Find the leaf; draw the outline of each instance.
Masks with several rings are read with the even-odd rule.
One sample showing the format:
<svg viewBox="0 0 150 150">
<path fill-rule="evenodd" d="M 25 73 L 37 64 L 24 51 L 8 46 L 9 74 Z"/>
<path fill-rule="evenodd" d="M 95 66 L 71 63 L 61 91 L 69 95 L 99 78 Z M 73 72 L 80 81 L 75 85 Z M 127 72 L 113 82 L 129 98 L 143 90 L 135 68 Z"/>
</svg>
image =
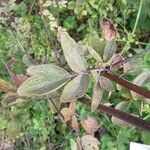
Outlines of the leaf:
<svg viewBox="0 0 150 150">
<path fill-rule="evenodd" d="M 123 65 L 124 73 L 129 74 L 131 74 L 135 72 L 140 70 L 142 62 L 142 59 L 140 58 L 136 59 L 135 59 L 128 62 Z"/>
<path fill-rule="evenodd" d="M 4 107 L 7 106 L 8 106 L 18 103 L 20 100 L 20 96 L 16 93 L 10 93 L 6 95 L 1 102 Z"/>
<path fill-rule="evenodd" d="M 99 150 L 98 144 L 99 145 L 100 144 L 98 140 L 94 137 L 90 135 L 84 135 L 83 137 L 82 135 L 81 142 L 81 143 L 83 150 Z"/>
<path fill-rule="evenodd" d="M 103 90 L 112 91 L 114 91 L 114 88 L 112 82 L 108 79 L 102 76 L 99 76 L 99 80 L 100 86 Z"/>
<path fill-rule="evenodd" d="M 44 64 L 42 65 L 36 65 L 31 67 L 27 69 L 27 73 L 32 76 L 24 82 L 23 83 L 18 89 L 18 94 L 21 96 L 35 96 L 48 94 L 54 91 L 55 91 L 61 87 L 70 79 L 70 75 L 63 69 L 57 66 L 49 64 Z"/>
<path fill-rule="evenodd" d="M 89 54 L 87 45 L 86 45 L 81 41 L 79 41 L 78 44 L 79 48 L 79 52 L 81 56 L 87 56 Z"/>
<path fill-rule="evenodd" d="M 91 48 L 93 48 L 102 58 L 104 50 L 106 44 L 104 40 L 105 39 L 100 39 L 98 35 L 95 35 L 91 38 L 90 43 Z"/>
<path fill-rule="evenodd" d="M 15 121 L 17 120 L 13 120 L 9 121 L 9 123 L 7 125 L 7 131 L 6 129 L 7 134 L 10 139 L 16 139 L 19 135 L 20 131 L 19 133 L 20 129 L 20 127 L 18 122 Z"/>
<path fill-rule="evenodd" d="M 144 72 L 139 75 L 134 79 L 133 83 L 139 86 L 144 86 L 146 84 L 150 83 L 150 71 L 145 71 L 147 72 Z M 139 94 L 136 93 L 132 91 L 131 92 L 132 97 L 136 100 L 139 99 L 143 99 L 144 97 Z"/>
<path fill-rule="evenodd" d="M 70 103 L 69 108 L 72 112 L 73 113 L 75 113 L 76 107 L 76 101 L 77 100 L 73 101 Z"/>
<path fill-rule="evenodd" d="M 72 116 L 71 124 L 72 128 L 76 131 L 80 130 L 79 129 L 79 125 L 77 119 L 75 115 Z"/>
<path fill-rule="evenodd" d="M 85 130 L 87 134 L 93 134 L 98 130 L 100 126 L 99 126 L 97 121 L 93 118 L 92 117 L 88 117 L 88 119 L 84 119 L 80 121 L 82 122 L 80 122 L 82 126 Z"/>
<path fill-rule="evenodd" d="M 124 58 L 121 54 L 114 54 L 114 56 L 112 60 L 111 66 L 111 70 L 115 71 L 119 69 L 118 68 L 122 67 Z"/>
<path fill-rule="evenodd" d="M 89 52 L 101 65 L 102 63 L 102 59 L 98 53 L 93 49 L 90 47 L 88 47 Z"/>
<path fill-rule="evenodd" d="M 146 131 L 142 131 L 142 140 L 144 143 L 145 144 L 150 145 L 150 139 L 149 141 L 150 137 L 150 132 Z"/>
<path fill-rule="evenodd" d="M 16 86 L 19 87 L 24 81 L 28 79 L 28 76 L 21 74 L 19 75 L 17 75 L 13 77 L 13 81 L 14 81 Z"/>
<path fill-rule="evenodd" d="M 78 150 L 77 147 L 77 143 L 73 140 L 75 139 L 70 139 L 70 144 L 71 150 Z"/>
<path fill-rule="evenodd" d="M 71 118 L 72 120 L 72 117 L 75 113 L 76 105 L 76 101 L 72 101 L 69 106 L 69 108 L 63 108 L 61 111 L 61 112 L 64 117 L 64 122 L 66 122 L 70 120 Z M 76 127 L 76 121 L 77 121 L 74 117 L 73 120 L 73 127 L 75 125 Z M 75 122 L 74 123 L 74 121 L 75 121 Z"/>
<path fill-rule="evenodd" d="M 80 73 L 87 70 L 88 66 L 88 65 L 85 59 L 81 54 L 80 56 L 80 52 L 78 44 L 69 36 L 67 32 L 61 31 L 60 32 L 60 40 L 61 44 L 64 54 L 66 60 L 68 64 L 71 68 L 74 71 L 78 73 Z"/>
<path fill-rule="evenodd" d="M 89 74 L 83 74 L 79 75 L 69 82 L 65 87 L 60 98 L 61 102 L 72 102 L 70 101 L 74 100 L 78 98 L 81 98 L 86 92 L 89 85 L 90 79 L 90 78 Z"/>
<path fill-rule="evenodd" d="M 94 79 L 95 80 L 97 80 L 99 76 L 99 72 L 95 69 L 91 70 L 90 71 Z"/>
<path fill-rule="evenodd" d="M 33 65 L 35 65 L 35 63 L 31 56 L 27 54 L 24 54 L 23 58 L 22 59 L 23 62 L 26 66 L 31 67 Z"/>
<path fill-rule="evenodd" d="M 36 75 L 29 78 L 24 82 L 23 83 L 18 89 L 17 92 L 20 96 L 25 96 L 29 97 L 34 96 L 45 95 L 55 91 L 63 86 L 69 79 L 69 77 L 68 76 L 64 77 L 63 74 L 61 78 L 60 74 L 58 78 L 58 76 L 52 77 L 51 77 L 48 75 L 42 74 L 44 75 Z"/>
<path fill-rule="evenodd" d="M 96 110 L 96 109 L 100 103 L 103 95 L 103 91 L 104 91 L 100 86 L 98 79 L 94 85 L 93 90 L 93 95 L 92 99 L 91 110 L 92 112 Z"/>
<path fill-rule="evenodd" d="M 67 76 L 69 77 L 69 75 L 67 71 L 62 68 L 55 65 L 49 64 L 43 64 L 41 65 L 36 65 L 32 66 L 27 69 L 27 73 L 31 76 L 36 75 L 40 75 L 44 74 L 50 77 L 51 78 L 58 78 L 64 76 L 64 77 Z"/>
<path fill-rule="evenodd" d="M 104 52 L 103 57 L 103 59 L 105 62 L 109 60 L 115 53 L 117 49 L 116 48 L 116 43 L 115 38 L 111 39 L 107 42 Z"/>
<path fill-rule="evenodd" d="M 15 87 L 10 83 L 2 79 L 0 79 L 0 91 L 7 92 L 15 92 L 16 91 L 16 87 Z"/>
<path fill-rule="evenodd" d="M 111 119 L 113 123 L 114 124 L 120 126 L 132 126 L 130 124 L 115 117 L 112 117 Z M 115 108 L 122 111 L 125 111 L 130 104 L 130 101 L 123 101 L 119 103 Z"/>
<path fill-rule="evenodd" d="M 69 121 L 71 119 L 72 115 L 72 110 L 71 110 L 68 108 L 63 108 L 61 111 L 61 112 L 64 117 L 64 121 L 65 123 Z"/>
<path fill-rule="evenodd" d="M 82 147 L 81 143 L 81 139 L 82 138 L 78 137 L 76 142 L 77 144 L 77 150 L 83 150 Z"/>
<path fill-rule="evenodd" d="M 103 19 L 100 23 L 100 24 L 104 38 L 108 41 L 112 39 L 112 38 L 116 38 L 117 32 L 117 31 L 113 23 L 110 19 L 105 19 L 107 18 Z"/>
</svg>

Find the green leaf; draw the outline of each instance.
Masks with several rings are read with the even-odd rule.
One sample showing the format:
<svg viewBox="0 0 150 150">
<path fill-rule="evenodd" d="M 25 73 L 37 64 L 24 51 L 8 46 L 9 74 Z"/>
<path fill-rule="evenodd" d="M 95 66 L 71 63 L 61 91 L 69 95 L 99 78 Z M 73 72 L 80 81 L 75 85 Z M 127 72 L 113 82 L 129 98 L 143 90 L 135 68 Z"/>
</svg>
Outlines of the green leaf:
<svg viewBox="0 0 150 150">
<path fill-rule="evenodd" d="M 58 78 L 65 77 L 69 77 L 69 76 L 68 72 L 63 69 L 62 68 L 55 65 L 49 64 L 44 64 L 40 65 L 36 65 L 32 66 L 27 69 L 27 73 L 31 76 L 38 75 L 43 75 L 50 76 L 48 77 L 52 79 L 55 78 L 53 79 Z"/>
<path fill-rule="evenodd" d="M 108 79 L 102 76 L 99 76 L 99 80 L 100 86 L 103 90 L 112 91 L 114 91 L 114 88 L 112 82 Z"/>
<path fill-rule="evenodd" d="M 29 67 L 33 65 L 35 65 L 35 63 L 31 56 L 27 54 L 24 54 L 23 58 L 22 59 L 23 63 L 27 66 Z"/>
<path fill-rule="evenodd" d="M 79 50 L 80 47 L 78 45 L 75 41 L 75 40 L 70 37 L 67 32 L 61 31 L 63 32 L 58 33 L 60 34 L 60 38 L 61 44 L 64 54 L 66 60 L 68 64 L 71 68 L 74 71 L 78 73 L 83 72 L 81 71 L 86 71 L 88 67 L 88 65 L 85 59 L 82 55 L 80 55 L 81 50 Z"/>
<path fill-rule="evenodd" d="M 147 72 L 144 72 L 139 75 L 134 79 L 133 83 L 139 86 L 144 86 L 146 84 L 150 83 L 150 71 L 145 71 Z M 136 93 L 132 91 L 131 92 L 132 97 L 136 100 L 139 99 L 143 99 L 144 97 L 139 94 Z"/>
<path fill-rule="evenodd" d="M 129 74 L 131 74 L 140 70 L 142 62 L 142 59 L 140 58 L 136 59 L 135 59 L 124 64 L 123 67 L 124 69 L 124 73 Z"/>
<path fill-rule="evenodd" d="M 105 41 L 104 40 L 99 38 L 98 35 L 95 35 L 91 38 L 90 43 L 91 48 L 93 48 L 102 58 L 103 54 L 105 47 Z"/>
<path fill-rule="evenodd" d="M 74 100 L 78 98 L 81 98 L 86 92 L 89 85 L 90 78 L 89 74 L 82 74 L 80 75 L 79 75 L 69 82 L 65 87 L 60 98 L 61 102 L 72 102 L 70 101 Z"/>
<path fill-rule="evenodd" d="M 8 122 L 6 118 L 6 116 L 2 115 L 2 112 L 0 115 L 0 130 L 6 129 Z"/>
<path fill-rule="evenodd" d="M 119 103 L 115 108 L 122 111 L 125 111 L 130 104 L 130 101 L 123 101 Z M 113 123 L 114 124 L 120 126 L 130 126 L 130 124 L 119 119 L 115 117 L 112 117 L 111 119 Z"/>
<path fill-rule="evenodd" d="M 20 126 L 19 122 L 16 121 L 16 120 L 12 120 L 8 122 L 10 123 L 7 124 L 7 131 L 6 131 L 9 138 L 14 139 L 18 137 L 19 137 L 20 130 Z"/>
<path fill-rule="evenodd" d="M 144 143 L 145 144 L 146 144 L 150 145 L 150 132 L 146 131 L 142 131 L 142 139 Z"/>
<path fill-rule="evenodd" d="M 96 109 L 100 103 L 103 95 L 103 91 L 104 91 L 100 86 L 100 84 L 98 80 L 97 80 L 94 85 L 93 90 L 93 96 L 92 100 L 91 109 L 92 112 L 96 110 Z"/>
<path fill-rule="evenodd" d="M 102 63 L 102 59 L 98 53 L 93 49 L 90 47 L 88 47 L 89 52 L 101 65 Z"/>
<path fill-rule="evenodd" d="M 73 140 L 75 139 L 70 139 L 70 144 L 71 150 L 77 150 L 77 143 Z"/>
<path fill-rule="evenodd" d="M 42 64 L 44 65 L 39 65 L 33 66 L 27 69 L 27 73 L 32 76 L 24 82 L 23 83 L 18 89 L 18 91 L 17 91 L 20 96 L 34 96 L 45 95 L 57 90 L 58 89 L 64 85 L 70 78 L 70 75 L 63 69 L 57 66 L 49 64 Z"/>
<path fill-rule="evenodd" d="M 65 76 L 67 77 L 61 76 L 63 77 L 59 76 L 59 79 L 56 75 L 56 77 L 52 77 L 52 78 L 48 75 L 44 75 L 44 74 L 42 75 L 36 75 L 31 77 L 24 82 L 23 83 L 18 89 L 17 92 L 20 96 L 26 96 L 28 97 L 41 95 L 45 95 L 57 90 L 58 89 L 62 87 L 70 78 L 71 77 Z"/>
<path fill-rule="evenodd" d="M 104 52 L 103 57 L 103 59 L 104 61 L 108 61 L 115 53 L 117 49 L 116 48 L 116 43 L 115 38 L 111 39 L 107 42 Z"/>
</svg>

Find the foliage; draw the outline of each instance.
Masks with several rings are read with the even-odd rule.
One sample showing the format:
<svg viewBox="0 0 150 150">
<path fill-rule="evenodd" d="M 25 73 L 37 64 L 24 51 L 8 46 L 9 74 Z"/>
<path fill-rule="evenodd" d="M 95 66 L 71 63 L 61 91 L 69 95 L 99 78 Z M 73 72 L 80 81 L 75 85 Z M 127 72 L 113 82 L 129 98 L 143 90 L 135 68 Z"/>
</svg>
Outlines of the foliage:
<svg viewBox="0 0 150 150">
<path fill-rule="evenodd" d="M 149 111 L 150 113 L 149 99 L 138 94 L 115 83 L 111 82 L 108 78 L 104 76 L 105 71 L 109 73 L 115 72 L 119 76 L 139 86 L 150 89 L 149 82 L 149 77 L 150 55 L 146 53 L 142 58 L 133 59 L 124 63 L 125 59 L 141 52 L 149 49 L 148 37 L 149 25 L 149 1 L 121 0 L 112 1 L 92 0 L 72 0 L 68 2 L 64 0 L 58 1 L 43 0 L 35 1 L 9 0 L 0 4 L 0 35 L 1 33 L 0 42 L 0 76 L 1 103 L 0 110 L 0 146 L 5 149 L 4 144 L 8 145 L 9 141 L 14 142 L 13 149 L 70 149 L 74 150 L 79 149 L 84 149 L 88 150 L 97 149 L 124 150 L 129 149 L 129 141 L 148 143 L 149 136 L 148 132 L 138 130 L 134 127 L 123 121 L 115 117 L 111 117 L 97 112 L 99 104 L 108 105 L 133 115 L 139 116 L 145 120 L 149 120 Z M 83 104 L 83 98 L 91 99 L 91 113 L 88 107 Z"/>
</svg>

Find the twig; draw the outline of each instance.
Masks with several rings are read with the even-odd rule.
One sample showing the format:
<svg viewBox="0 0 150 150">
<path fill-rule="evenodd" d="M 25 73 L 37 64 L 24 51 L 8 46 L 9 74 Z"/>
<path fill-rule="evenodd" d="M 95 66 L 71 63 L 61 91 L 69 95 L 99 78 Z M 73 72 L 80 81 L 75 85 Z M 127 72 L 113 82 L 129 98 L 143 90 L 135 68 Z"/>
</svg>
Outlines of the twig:
<svg viewBox="0 0 150 150">
<path fill-rule="evenodd" d="M 104 104 L 99 104 L 98 108 L 97 110 L 102 112 L 106 114 L 108 114 L 122 120 L 131 124 L 137 127 L 141 128 L 145 130 L 150 131 L 150 122 L 143 120 L 137 117 L 133 116 L 121 111 L 111 107 L 103 105 Z M 91 99 L 84 97 L 82 98 L 77 99 L 82 103 L 86 104 L 90 106 L 91 104 Z"/>
<path fill-rule="evenodd" d="M 50 43 L 50 48 L 52 45 L 52 47 L 54 51 L 58 62 L 61 64 L 61 63 L 58 57 L 57 56 L 57 50 L 54 45 L 53 42 L 53 41 L 50 36 L 49 34 L 48 25 L 42 13 L 42 7 L 40 3 L 38 1 L 38 3 L 40 10 L 40 15 L 42 22 L 44 26 L 44 28 L 46 35 L 47 42 Z M 45 53 L 45 64 L 48 60 L 48 54 L 46 53 L 48 53 L 46 48 Z"/>
<path fill-rule="evenodd" d="M 142 8 L 143 0 L 140 1 L 140 5 L 138 11 L 138 12 L 134 26 L 132 33 L 132 35 L 135 33 L 139 20 Z"/>
<path fill-rule="evenodd" d="M 140 1 L 140 5 L 138 11 L 138 12 L 134 26 L 133 30 L 130 36 L 133 36 L 136 30 L 140 16 L 142 8 L 143 0 Z M 129 40 L 129 36 L 128 34 L 128 39 L 122 51 L 121 50 L 121 54 L 122 54 L 130 48 L 130 44 L 131 42 Z"/>
<path fill-rule="evenodd" d="M 12 83 L 16 85 L 15 81 L 14 80 L 15 75 L 8 66 L 7 63 L 4 62 L 4 60 L 3 60 L 4 66 L 5 64 L 6 69 L 10 76 Z"/>
<path fill-rule="evenodd" d="M 57 107 L 52 99 L 51 98 L 49 99 L 52 104 L 56 110 L 59 115 L 64 119 L 64 117 Z"/>
<path fill-rule="evenodd" d="M 136 59 L 139 58 L 143 57 L 144 55 L 150 53 L 150 49 L 146 49 L 141 52 L 131 57 L 129 57 L 123 60 L 117 62 L 112 65 L 107 67 L 108 68 L 113 68 L 114 67 L 115 68 L 119 66 L 119 67 L 123 66 L 121 65 Z M 119 68 L 118 67 L 118 69 L 119 69 Z"/>
</svg>

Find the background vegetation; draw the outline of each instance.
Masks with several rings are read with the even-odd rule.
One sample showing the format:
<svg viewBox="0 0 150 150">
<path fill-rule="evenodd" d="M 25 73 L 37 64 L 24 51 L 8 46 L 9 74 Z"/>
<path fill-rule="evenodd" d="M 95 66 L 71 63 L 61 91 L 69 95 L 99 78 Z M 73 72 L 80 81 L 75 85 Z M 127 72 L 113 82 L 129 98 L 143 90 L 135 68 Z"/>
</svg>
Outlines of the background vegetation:
<svg viewBox="0 0 150 150">
<path fill-rule="evenodd" d="M 26 68 L 22 61 L 22 58 L 25 52 L 29 54 L 40 63 L 45 63 L 45 61 L 49 63 L 54 62 L 63 64 L 63 58 L 61 61 L 61 51 L 58 55 L 54 54 L 55 49 L 60 50 L 60 43 L 57 41 L 56 30 L 58 26 L 64 27 L 76 41 L 89 42 L 87 43 L 95 42 L 93 36 L 98 35 L 102 41 L 102 33 L 98 22 L 104 18 L 110 18 L 114 22 L 118 32 L 117 41 L 118 52 L 124 51 L 124 56 L 130 56 L 141 51 L 146 48 L 150 48 L 150 10 L 150 0 L 76 0 L 64 1 L 66 0 L 52 1 L 48 0 L 44 1 L 30 0 L 16 0 L 2 1 L 0 3 L 0 77 L 8 81 L 10 77 L 3 63 L 8 61 L 10 57 L 16 62 L 13 68 L 14 74 L 24 74 Z M 10 148 L 14 147 L 15 150 L 32 150 L 59 149 L 70 150 L 72 143 L 76 139 L 76 135 L 67 124 L 61 122 L 60 118 L 50 102 L 44 99 L 37 100 L 33 99 L 30 99 L 24 103 L 23 103 L 9 107 L 0 106 L 0 144 Z M 133 127 L 122 127 L 112 124 L 111 117 L 104 114 L 95 113 L 91 113 L 89 109 L 84 105 L 78 102 L 77 107 L 77 113 L 81 119 L 89 116 L 94 117 L 101 125 L 101 129 L 95 136 L 99 139 L 101 150 L 128 150 L 130 141 L 138 142 L 142 143 L 149 144 L 150 133 Z M 147 120 L 150 118 L 150 108 L 149 104 L 138 101 L 133 101 L 131 106 L 129 112 L 133 114 L 141 117 Z M 105 102 L 109 102 L 114 107 L 123 100 L 124 89 L 111 95 Z M 146 54 L 143 58 L 141 64 L 143 70 L 149 70 L 150 66 L 150 54 Z M 129 81 L 133 80 L 137 74 L 137 73 L 126 76 Z M 92 58 L 88 59 L 90 65 L 93 66 L 95 62 Z M 88 92 L 91 96 L 93 84 L 92 82 Z M 42 17 L 44 17 L 47 25 L 48 30 L 46 29 Z M 5 94 L 1 92 L 0 96 L 2 101 Z M 45 60 L 45 54 L 48 54 L 48 59 Z M 149 84 L 146 88 L 150 88 Z"/>
</svg>

